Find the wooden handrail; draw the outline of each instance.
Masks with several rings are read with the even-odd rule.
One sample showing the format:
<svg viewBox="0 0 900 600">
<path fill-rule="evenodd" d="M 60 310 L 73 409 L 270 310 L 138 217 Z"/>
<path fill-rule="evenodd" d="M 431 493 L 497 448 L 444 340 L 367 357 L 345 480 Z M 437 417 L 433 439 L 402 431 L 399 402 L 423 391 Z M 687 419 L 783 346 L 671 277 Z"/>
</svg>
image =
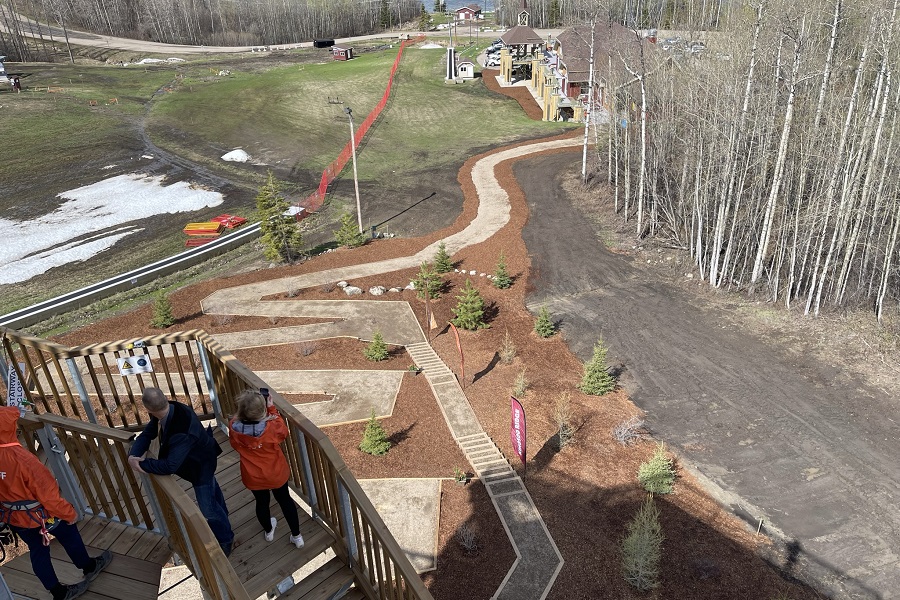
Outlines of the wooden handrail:
<svg viewBox="0 0 900 600">
<path fill-rule="evenodd" d="M 223 422 L 237 410 L 233 399 L 243 390 L 267 387 L 267 383 L 201 329 L 69 348 L 3 329 L 3 342 L 12 357 L 12 340 L 25 349 L 24 360 L 37 388 L 33 395 L 45 411 L 38 418 L 49 425 L 91 439 L 103 437 L 119 448 L 132 439 L 133 434 L 123 430 L 141 425 L 141 408 L 134 395 L 144 387 L 144 378 L 138 375 L 133 388 L 125 377 L 121 390 L 106 357 L 142 348 L 142 353 L 156 352 L 162 364 L 164 381 L 154 372 L 150 382 L 174 394 L 175 388 L 199 395 L 204 408 L 207 396 L 219 405 L 218 416 Z M 351 564 L 358 587 L 370 598 L 393 598 L 431 600 L 432 597 L 329 438 L 276 390 L 271 391 L 273 402 L 288 423 L 289 437 L 284 444 L 294 483 L 318 520 L 340 541 L 334 550 Z M 247 595 L 196 507 L 170 478 L 151 477 L 176 551 L 185 558 L 193 551 L 192 569 L 213 597 L 243 600 Z M 115 429 L 49 414 L 52 399 L 61 411 L 72 410 L 81 418 L 78 406 L 84 399 L 75 397 L 60 362 L 70 359 L 83 360 L 89 379 L 81 382 L 80 394 L 95 394 L 100 400 L 100 415 Z M 83 487 L 102 487 L 110 482 L 101 475 L 90 479 L 81 478 Z M 196 362 L 200 360 L 211 385 L 199 383 Z M 203 356 L 193 357 L 190 342 L 198 342 Z M 113 498 L 104 505 L 108 510 L 121 510 Z M 165 349 L 174 357 L 175 372 L 168 366 Z M 175 344 L 185 344 L 185 354 L 179 354 Z M 181 360 L 189 361 L 191 369 L 183 369 Z M 109 402 L 115 402 L 115 410 L 110 413 Z M 28 354 L 29 348 L 38 353 L 37 357 Z M 46 382 L 46 391 L 37 376 Z M 101 373 L 93 362 L 98 359 Z"/>
<path fill-rule="evenodd" d="M 217 600 L 251 600 L 244 587 L 211 531 L 205 519 L 197 506 L 171 476 L 150 475 L 149 478 L 160 502 L 169 533 L 170 542 L 196 578 L 201 582 L 201 586 Z M 205 552 L 198 552 L 201 547 Z"/>
</svg>

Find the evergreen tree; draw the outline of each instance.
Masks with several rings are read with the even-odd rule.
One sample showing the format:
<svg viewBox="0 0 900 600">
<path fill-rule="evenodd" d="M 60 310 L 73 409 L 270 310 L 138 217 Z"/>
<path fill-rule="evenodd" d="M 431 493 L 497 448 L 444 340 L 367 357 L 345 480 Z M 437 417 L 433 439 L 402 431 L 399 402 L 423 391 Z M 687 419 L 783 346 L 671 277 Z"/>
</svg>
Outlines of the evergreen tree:
<svg viewBox="0 0 900 600">
<path fill-rule="evenodd" d="M 442 13 L 446 11 L 446 3 L 442 0 L 435 0 L 433 8 L 435 13 Z M 424 3 L 423 6 L 424 9 Z"/>
<path fill-rule="evenodd" d="M 364 355 L 368 360 L 376 362 L 384 360 L 388 358 L 388 351 L 387 346 L 380 331 L 375 330 L 372 340 L 363 351 Z"/>
<path fill-rule="evenodd" d="M 366 426 L 363 439 L 359 447 L 360 450 L 366 453 L 377 456 L 384 455 L 389 451 L 391 444 L 381 424 L 376 420 L 374 409 L 373 409 L 369 420 Z"/>
<path fill-rule="evenodd" d="M 440 292 L 443 286 L 443 280 L 437 272 L 429 266 L 428 262 L 423 262 L 417 275 L 413 282 L 418 298 L 425 299 L 427 290 L 429 299 L 435 299 L 440 297 Z"/>
<path fill-rule="evenodd" d="M 659 567 L 662 543 L 664 539 L 659 520 L 660 514 L 652 499 L 648 498 L 633 519 L 627 524 L 628 534 L 622 543 L 622 569 L 625 580 L 631 585 L 642 591 L 647 591 L 659 586 Z"/>
<path fill-rule="evenodd" d="M 502 251 L 501 251 L 495 270 L 493 280 L 493 284 L 499 289 L 508 289 L 512 284 L 512 279 L 507 271 L 506 260 Z"/>
<path fill-rule="evenodd" d="M 163 329 L 173 325 L 175 321 L 171 304 L 167 296 L 164 292 L 159 292 L 156 296 L 153 309 L 153 315 L 150 322 L 151 327 L 159 329 Z"/>
<path fill-rule="evenodd" d="M 380 24 L 383 29 L 387 29 L 391 27 L 391 15 L 388 0 L 381 0 L 380 11 Z"/>
<path fill-rule="evenodd" d="M 268 171 L 267 182 L 260 188 L 256 197 L 257 215 L 259 219 L 265 255 L 268 260 L 280 260 L 291 262 L 299 258 L 302 245 L 302 237 L 299 226 L 294 217 L 286 213 L 289 208 L 289 203 L 280 195 L 280 187 L 272 172 Z"/>
<path fill-rule="evenodd" d="M 421 10 L 419 20 L 419 31 L 428 31 L 430 28 L 430 16 L 426 10 L 424 3 L 421 6 Z"/>
<path fill-rule="evenodd" d="M 550 318 L 550 314 L 546 306 L 542 306 L 539 312 L 539 314 L 534 327 L 535 332 L 542 338 L 548 338 L 555 334 L 557 328 Z"/>
<path fill-rule="evenodd" d="M 664 444 L 659 443 L 652 457 L 647 461 L 640 464 L 638 472 L 638 480 L 647 492 L 655 494 L 667 494 L 672 493 L 676 474 L 672 459 L 667 454 Z"/>
<path fill-rule="evenodd" d="M 436 253 L 433 259 L 434 267 L 435 271 L 440 274 L 447 273 L 453 270 L 453 264 L 446 248 L 444 241 L 440 242 Z"/>
<path fill-rule="evenodd" d="M 339 246 L 350 248 L 355 248 L 364 245 L 366 241 L 365 236 L 359 229 L 357 221 L 350 212 L 343 214 L 340 219 L 340 228 L 334 232 L 335 239 Z"/>
<path fill-rule="evenodd" d="M 602 338 L 594 345 L 592 358 L 584 366 L 584 374 L 579 389 L 586 394 L 601 396 L 613 390 L 616 384 L 614 378 L 608 371 L 608 367 L 606 363 L 606 359 L 607 349 L 604 347 Z"/>
<path fill-rule="evenodd" d="M 548 22 L 551 27 L 555 27 L 559 24 L 561 19 L 560 6 L 559 0 L 551 0 L 549 9 Z"/>
<path fill-rule="evenodd" d="M 466 285 L 461 296 L 457 296 L 458 302 L 457 306 L 452 310 L 456 317 L 450 321 L 456 326 L 468 330 L 475 330 L 488 327 L 484 320 L 484 301 L 477 289 L 472 285 L 470 280 L 467 279 Z"/>
</svg>

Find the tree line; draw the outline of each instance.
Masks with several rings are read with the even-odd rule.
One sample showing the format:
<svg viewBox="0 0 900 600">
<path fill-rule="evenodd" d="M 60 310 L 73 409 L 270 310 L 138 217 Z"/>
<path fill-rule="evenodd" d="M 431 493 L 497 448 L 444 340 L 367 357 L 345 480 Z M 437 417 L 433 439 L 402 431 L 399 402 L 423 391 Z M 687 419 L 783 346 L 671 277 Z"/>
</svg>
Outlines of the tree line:
<svg viewBox="0 0 900 600">
<path fill-rule="evenodd" d="M 37 60 L 47 51 L 46 46 L 51 40 L 46 31 L 35 24 L 20 21 L 16 15 L 28 16 L 39 24 L 83 30 L 101 34 L 175 44 L 243 46 L 294 43 L 320 38 L 332 38 L 373 33 L 412 23 L 419 24 L 423 2 L 415 0 L 0 0 L 0 20 L 7 32 L 0 31 L 0 53 L 7 54 L 10 60 Z M 26 44 L 26 39 L 35 35 L 38 40 Z"/>
<path fill-rule="evenodd" d="M 898 0 L 751 0 L 728 12 L 717 33 L 706 36 L 705 50 L 673 48 L 666 52 L 636 35 L 629 51 L 618 48 L 596 56 L 598 69 L 609 68 L 605 83 L 613 114 L 604 133 L 609 143 L 600 160 L 599 175 L 609 181 L 615 195 L 615 210 L 640 238 L 652 238 L 687 251 L 700 275 L 712 286 L 749 291 L 817 316 L 824 307 L 864 306 L 873 310 L 880 322 L 887 304 L 900 299 L 900 203 L 898 147 L 900 143 L 897 26 Z"/>
</svg>

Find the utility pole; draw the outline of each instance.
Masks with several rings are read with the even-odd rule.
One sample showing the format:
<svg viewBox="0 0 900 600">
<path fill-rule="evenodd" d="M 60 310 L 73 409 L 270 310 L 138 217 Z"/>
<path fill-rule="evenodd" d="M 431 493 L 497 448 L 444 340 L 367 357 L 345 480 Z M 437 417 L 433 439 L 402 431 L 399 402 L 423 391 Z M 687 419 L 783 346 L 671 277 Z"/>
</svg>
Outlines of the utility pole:
<svg viewBox="0 0 900 600">
<path fill-rule="evenodd" d="M 363 233 L 363 228 L 361 214 L 361 208 L 358 179 L 356 152 L 355 133 L 352 115 L 352 109 L 349 107 L 345 107 L 344 110 L 349 119 L 351 138 L 351 146 L 353 169 L 355 194 L 357 210 L 358 223 L 359 233 Z"/>
</svg>

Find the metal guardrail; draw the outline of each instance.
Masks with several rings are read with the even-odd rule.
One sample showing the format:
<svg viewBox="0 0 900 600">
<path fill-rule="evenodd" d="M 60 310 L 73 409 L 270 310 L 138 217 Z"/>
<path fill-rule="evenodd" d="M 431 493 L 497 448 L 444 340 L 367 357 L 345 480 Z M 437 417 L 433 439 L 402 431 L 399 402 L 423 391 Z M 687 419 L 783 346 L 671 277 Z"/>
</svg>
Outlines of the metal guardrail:
<svg viewBox="0 0 900 600">
<path fill-rule="evenodd" d="M 260 232 L 260 225 L 256 223 L 240 230 L 221 237 L 203 245 L 106 280 L 0 316 L 0 325 L 14 329 L 21 329 L 35 324 L 61 313 L 83 306 L 112 295 L 150 282 L 159 277 L 173 273 L 235 248 L 256 238 Z"/>
</svg>

